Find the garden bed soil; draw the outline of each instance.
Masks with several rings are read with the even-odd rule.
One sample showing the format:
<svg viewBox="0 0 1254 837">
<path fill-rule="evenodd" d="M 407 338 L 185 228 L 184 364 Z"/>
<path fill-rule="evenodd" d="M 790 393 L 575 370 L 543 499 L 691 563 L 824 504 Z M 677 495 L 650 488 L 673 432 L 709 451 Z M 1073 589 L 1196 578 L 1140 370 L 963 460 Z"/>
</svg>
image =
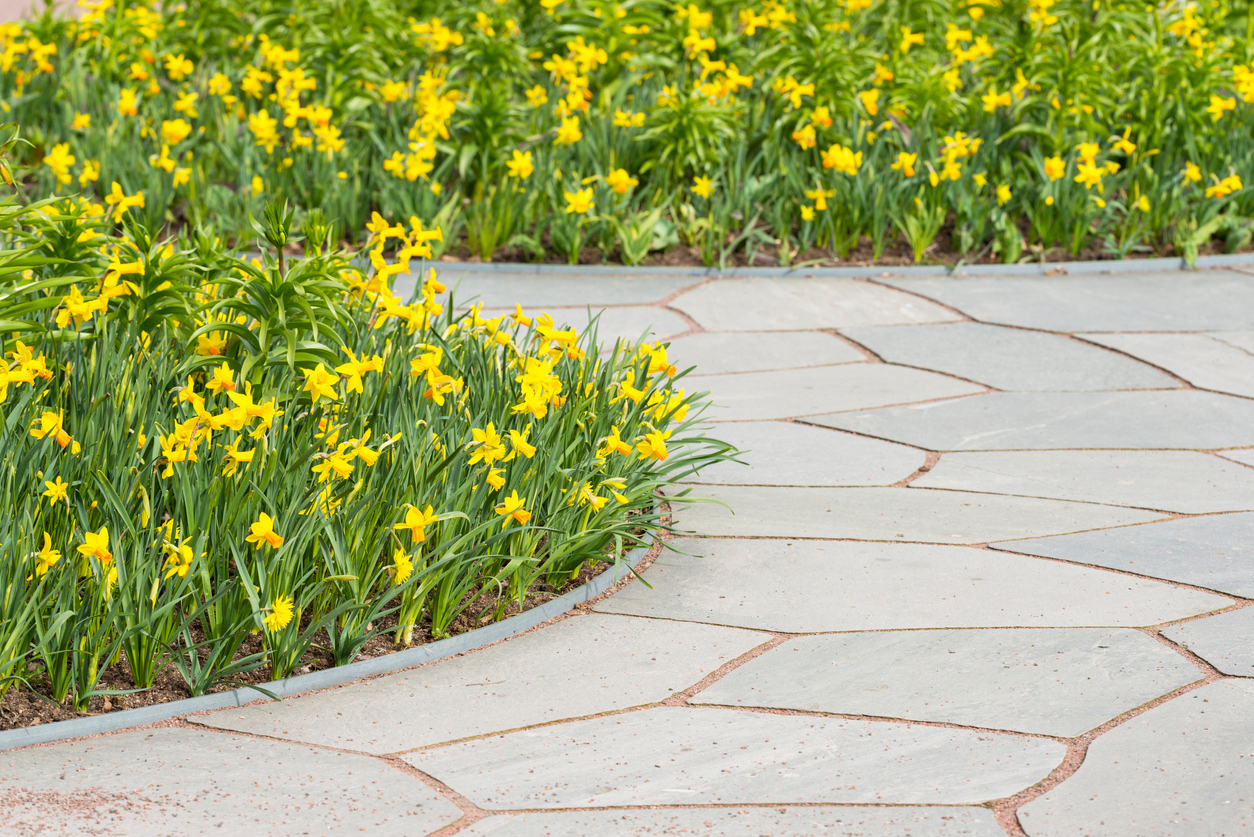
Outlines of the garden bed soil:
<svg viewBox="0 0 1254 837">
<path fill-rule="evenodd" d="M 1001 263 L 1001 259 L 987 247 L 976 253 L 960 254 L 953 249 L 951 240 L 952 226 L 951 221 L 940 231 L 919 262 L 914 260 L 912 251 L 907 242 L 895 235 L 890 236 L 879 259 L 875 259 L 872 241 L 865 237 L 842 259 L 830 250 L 813 247 L 802 253 L 792 255 L 790 265 L 794 267 L 897 267 L 923 265 L 953 267 L 963 264 L 989 265 Z M 1019 263 L 1053 263 L 1073 261 L 1111 261 L 1121 259 L 1133 260 L 1181 256 L 1171 244 L 1161 249 L 1127 253 L 1121 257 L 1094 242 L 1075 255 L 1058 246 L 1044 251 L 1039 246 L 1025 249 Z M 665 251 L 651 253 L 639 266 L 656 267 L 705 268 L 699 248 L 680 245 Z M 781 267 L 778 249 L 775 245 L 766 245 L 749 254 L 740 249 L 728 257 L 726 267 Z M 549 251 L 544 260 L 538 260 L 522 247 L 499 247 L 493 254 L 490 263 L 521 263 L 568 264 L 564 255 Z M 578 265 L 621 266 L 621 260 L 617 247 L 606 253 L 594 247 L 585 247 L 579 256 Z M 450 247 L 440 260 L 450 262 L 483 262 L 462 239 Z M 1212 239 L 1199 247 L 1199 256 L 1220 255 L 1226 252 L 1222 239 Z M 1242 253 L 1254 253 L 1253 243 L 1236 251 Z"/>
<path fill-rule="evenodd" d="M 192 696 L 185 681 L 172 664 L 161 672 L 152 688 L 129 694 L 100 695 L 90 699 L 88 712 L 77 711 L 72 705 L 58 704 L 42 695 L 48 684 L 40 679 L 31 681 L 35 691 L 20 687 L 10 688 L 0 699 L 0 731 L 27 727 L 181 700 Z M 503 619 L 540 606 L 590 581 L 612 566 L 613 562 L 585 562 L 577 577 L 556 588 L 543 583 L 527 594 L 521 607 L 512 597 L 505 605 Z M 379 621 L 380 632 L 363 646 L 356 660 L 381 657 L 440 639 L 432 634 L 429 622 L 415 628 L 411 647 L 393 643 L 397 625 L 395 615 Z M 490 624 L 498 598 L 485 596 L 476 604 L 474 612 L 464 611 L 450 626 L 450 635 L 460 634 Z M 107 691 L 128 691 L 132 682 L 124 652 L 101 676 L 98 688 Z M 332 654 L 320 648 L 311 648 L 291 674 L 305 674 L 333 667 Z M 264 686 L 270 679 L 269 667 L 263 666 L 208 690 L 213 693 L 251 685 Z M 245 657 L 262 650 L 262 637 L 250 636 L 236 657 Z"/>
</svg>

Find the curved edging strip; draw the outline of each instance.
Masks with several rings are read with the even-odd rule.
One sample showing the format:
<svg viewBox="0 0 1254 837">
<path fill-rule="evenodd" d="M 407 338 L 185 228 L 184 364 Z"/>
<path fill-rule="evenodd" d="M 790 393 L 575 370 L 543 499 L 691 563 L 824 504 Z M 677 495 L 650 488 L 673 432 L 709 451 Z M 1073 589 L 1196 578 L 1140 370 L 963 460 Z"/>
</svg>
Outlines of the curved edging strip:
<svg viewBox="0 0 1254 837">
<path fill-rule="evenodd" d="M 394 672 L 470 651 L 529 630 L 601 594 L 631 573 L 627 567 L 637 567 L 654 544 L 654 536 L 649 534 L 641 545 L 587 583 L 544 604 L 499 622 L 425 645 L 308 674 L 260 684 L 281 699 L 346 683 L 372 676 Z M 0 732 L 0 751 L 61 740 L 101 734 L 155 723 L 188 714 L 239 706 L 267 698 L 251 687 L 143 707 Z"/>
<path fill-rule="evenodd" d="M 1045 275 L 1054 272 L 1074 275 L 1081 274 L 1186 270 L 1254 265 L 1254 252 L 1225 255 L 1200 256 L 1191 268 L 1183 258 L 1159 258 L 1054 262 L 1005 265 L 1001 264 L 959 265 L 953 268 L 941 266 L 801 267 L 730 268 L 721 271 L 717 268 L 599 265 L 568 265 L 484 262 L 425 262 L 424 266 L 451 273 L 482 273 L 508 275 L 661 276 L 688 276 L 696 278 L 801 277 L 834 278 L 871 278 L 885 276 L 1008 276 Z"/>
</svg>

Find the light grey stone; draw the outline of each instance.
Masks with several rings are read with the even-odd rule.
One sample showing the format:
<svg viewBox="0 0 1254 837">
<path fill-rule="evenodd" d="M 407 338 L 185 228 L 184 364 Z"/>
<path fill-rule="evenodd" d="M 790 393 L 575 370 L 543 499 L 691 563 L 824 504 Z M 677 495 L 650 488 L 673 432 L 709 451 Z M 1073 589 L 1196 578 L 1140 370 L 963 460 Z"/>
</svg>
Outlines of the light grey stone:
<svg viewBox="0 0 1254 837">
<path fill-rule="evenodd" d="M 201 835 L 263 834 L 268 835 L 342 834 L 412 835 L 429 833 L 460 818 L 461 810 L 418 780 L 381 761 L 366 756 L 326 751 L 299 745 L 190 729 L 156 728 L 0 753 L 0 799 L 5 815 L 0 831 L 9 834 Z"/>
<path fill-rule="evenodd" d="M 1254 402 L 1225 395 L 1189 390 L 1088 393 L 991 393 L 977 397 L 807 418 L 808 422 L 915 445 L 930 450 L 987 450 L 1093 448 L 1122 449 L 1206 449 L 1254 445 Z"/>
<path fill-rule="evenodd" d="M 1254 467 L 1254 448 L 1246 448 L 1248 449 L 1223 450 L 1218 453 L 1225 458 L 1232 460 L 1245 465 Z"/>
<path fill-rule="evenodd" d="M 466 837 L 646 837 L 683 834 L 687 837 L 818 837 L 1005 837 L 991 810 L 985 808 L 885 807 L 840 806 L 836 807 L 685 809 L 544 812 L 490 816 L 457 833 Z"/>
<path fill-rule="evenodd" d="M 634 342 L 663 340 L 689 331 L 691 326 L 679 315 L 665 308 L 632 306 L 592 310 L 591 316 L 597 317 L 597 338 L 600 344 L 607 347 L 617 339 Z M 576 311 L 554 309 L 549 311 L 555 321 L 568 322 L 582 332 L 588 328 L 590 320 L 588 309 Z"/>
<path fill-rule="evenodd" d="M 552 808 L 632 805 L 786 803 L 970 804 L 1008 796 L 1044 778 L 1062 759 L 1066 750 L 1059 742 L 972 731 L 879 722 L 782 715 L 713 708 L 661 707 L 642 711 L 583 720 L 406 754 L 404 760 L 449 785 L 484 808 Z"/>
<path fill-rule="evenodd" d="M 660 302 L 685 288 L 694 286 L 703 281 L 702 277 L 609 275 L 555 275 L 527 276 L 446 270 L 436 267 L 439 279 L 450 289 L 443 299 L 451 298 L 458 307 L 481 302 L 486 309 L 503 308 L 512 310 L 516 304 L 522 305 L 528 314 L 537 313 L 528 309 L 537 308 L 630 305 L 646 305 Z M 394 292 L 407 299 L 416 281 L 408 274 L 394 280 Z"/>
<path fill-rule="evenodd" d="M 1181 331 L 1241 329 L 1254 328 L 1254 277 L 1228 271 L 1179 272 L 1166 271 L 1154 273 L 1131 273 L 1100 275 L 1009 277 L 907 277 L 878 280 L 885 284 L 944 303 L 980 321 L 1066 332 L 1095 331 Z"/>
<path fill-rule="evenodd" d="M 1254 353 L 1254 330 L 1235 331 L 1209 332 L 1208 336 L 1219 340 L 1242 349 L 1247 352 Z"/>
<path fill-rule="evenodd" d="M 555 326 L 576 328 L 583 336 L 593 318 L 597 319 L 597 342 L 604 349 L 609 349 L 617 339 L 631 342 L 664 340 L 691 330 L 688 322 L 680 315 L 668 309 L 654 306 L 625 306 L 606 308 L 537 308 L 527 312 L 528 316 L 536 316 L 547 312 L 553 319 Z M 513 309 L 485 309 L 480 316 L 490 318 L 513 313 Z"/>
<path fill-rule="evenodd" d="M 1084 338 L 1119 350 L 1167 370 L 1199 388 L 1247 396 L 1254 396 L 1254 356 L 1242 349 L 1203 334 L 1175 333 L 1119 333 L 1113 334 L 1084 334 Z"/>
<path fill-rule="evenodd" d="M 835 486 L 842 485 L 891 485 L 909 476 L 925 464 L 926 454 L 914 448 L 809 425 L 786 422 L 741 422 L 721 424 L 707 431 L 708 435 L 734 445 L 742 452 L 739 457 L 745 464 L 730 461 L 709 466 L 685 481 L 715 484 Z"/>
<path fill-rule="evenodd" d="M 1017 815 L 1029 837 L 1233 837 L 1254 832 L 1254 689 L 1254 682 L 1232 680 L 1212 683 L 1171 700 L 1117 726 L 1092 742 L 1078 771 L 1061 784 L 1019 809 Z"/>
<path fill-rule="evenodd" d="M 714 376 L 690 376 L 683 381 L 689 391 L 711 391 L 714 405 L 711 416 L 718 421 L 756 421 L 796 417 L 981 393 L 985 391 L 983 387 L 926 371 L 879 363 L 855 363 L 813 368 Z"/>
<path fill-rule="evenodd" d="M 707 375 L 764 371 L 829 365 L 865 361 L 867 357 L 854 347 L 834 336 L 823 332 L 705 332 L 677 338 L 670 346 L 669 357 L 681 370 L 696 365 L 695 374 Z"/>
<path fill-rule="evenodd" d="M 666 623 L 612 616 L 585 616 L 572 618 L 464 656 L 358 684 L 275 703 L 267 702 L 210 714 L 200 721 L 216 727 L 373 753 L 390 753 L 472 736 L 651 703 L 689 687 L 717 668 L 766 640 L 762 634 L 706 625 L 678 633 Z"/>
<path fill-rule="evenodd" d="M 1187 648 L 1225 674 L 1249 677 L 1254 677 L 1254 608 L 1246 607 L 1213 616 L 1169 627 L 1162 630 L 1163 635 Z"/>
<path fill-rule="evenodd" d="M 1163 514 L 1084 503 L 951 491 L 905 488 L 841 488 L 706 486 L 694 491 L 694 496 L 714 501 L 683 506 L 674 514 L 676 529 L 708 536 L 830 538 L 948 543 L 980 543 L 1120 526 L 1163 518 Z"/>
<path fill-rule="evenodd" d="M 910 484 L 917 487 L 942 488 L 1113 504 L 1184 513 L 1254 510 L 1254 470 L 1211 455 L 1192 451 L 1138 451 L 1052 450 L 1034 451 L 959 452 L 945 454 L 932 469 Z"/>
<path fill-rule="evenodd" d="M 1149 626 L 1228 607 L 1231 599 L 1123 574 L 985 549 L 945 545 L 756 539 L 678 539 L 667 542 L 675 551 L 664 551 L 643 575 L 653 588 L 634 582 L 594 607 L 600 611 L 790 632 L 853 631 L 948 628 L 1107 626 Z"/>
<path fill-rule="evenodd" d="M 886 361 L 930 369 L 1008 391 L 1081 391 L 1180 387 L 1179 383 L 1156 369 L 1123 356 L 1059 335 L 970 322 L 940 324 L 874 327 L 842 330 L 842 334 L 872 350 Z"/>
<path fill-rule="evenodd" d="M 1035 629 L 904 631 L 844 634 L 795 638 L 752 659 L 689 700 L 693 703 L 778 708 L 938 722 L 1074 738 L 1148 701 L 1202 678 L 1202 672 L 1174 651 L 1136 630 L 1092 628 Z"/>
<path fill-rule="evenodd" d="M 1148 525 L 997 544 L 1000 549 L 1105 567 L 1194 585 L 1244 597 L 1254 597 L 1254 513 L 1235 513 L 1176 520 Z"/>
<path fill-rule="evenodd" d="M 717 279 L 683 294 L 671 302 L 672 306 L 686 313 L 708 331 L 758 331 L 831 329 L 873 325 L 955 321 L 961 318 L 942 307 L 918 297 L 868 282 L 851 279 L 785 278 Z"/>
</svg>

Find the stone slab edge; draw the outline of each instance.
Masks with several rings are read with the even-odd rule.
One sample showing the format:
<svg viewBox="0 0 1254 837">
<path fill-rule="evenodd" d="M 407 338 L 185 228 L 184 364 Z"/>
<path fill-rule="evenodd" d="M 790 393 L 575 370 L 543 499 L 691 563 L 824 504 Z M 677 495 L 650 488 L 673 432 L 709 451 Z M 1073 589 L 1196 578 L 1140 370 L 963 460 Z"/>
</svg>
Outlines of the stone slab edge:
<svg viewBox="0 0 1254 837">
<path fill-rule="evenodd" d="M 1254 266 L 1254 254 L 1199 256 L 1192 269 L 1183 258 L 1159 258 L 1057 262 L 1005 265 L 994 264 L 946 266 L 926 266 L 733 268 L 721 271 L 713 267 L 638 267 L 603 265 L 570 265 L 476 262 L 423 262 L 423 269 L 430 267 L 451 274 L 548 275 L 576 275 L 598 277 L 680 276 L 701 279 L 714 277 L 733 278 L 766 277 L 867 278 L 893 276 L 919 277 L 944 276 L 1031 276 L 1052 274 L 1087 274 L 1166 271 L 1243 266 Z"/>
<path fill-rule="evenodd" d="M 387 655 L 307 674 L 261 684 L 268 691 L 283 698 L 345 684 L 367 677 L 395 672 L 470 651 L 529 630 L 604 592 L 630 573 L 624 567 L 637 567 L 654 543 L 654 535 L 648 534 L 641 545 L 632 550 L 618 562 L 585 584 L 549 602 L 502 621 L 435 642 Z M 111 732 L 155 723 L 188 714 L 239 706 L 269 698 L 251 687 L 143 707 L 0 732 L 0 751 Z"/>
</svg>

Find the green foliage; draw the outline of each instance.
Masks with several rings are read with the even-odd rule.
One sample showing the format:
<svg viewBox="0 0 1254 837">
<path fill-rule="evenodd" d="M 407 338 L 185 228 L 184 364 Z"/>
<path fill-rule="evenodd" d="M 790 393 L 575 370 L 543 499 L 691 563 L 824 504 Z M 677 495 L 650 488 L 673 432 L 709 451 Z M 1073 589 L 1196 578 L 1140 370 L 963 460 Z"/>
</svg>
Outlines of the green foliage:
<svg viewBox="0 0 1254 837">
<path fill-rule="evenodd" d="M 30 200 L 79 191 L 91 199 L 142 194 L 145 201 L 117 212 L 156 234 L 210 230 L 234 245 L 265 237 L 253 224 L 270 200 L 289 204 L 293 242 L 314 211 L 323 212 L 330 240 L 356 243 L 373 211 L 394 222 L 428 218 L 445 230 L 432 255 L 451 250 L 489 259 L 504 246 L 520 245 L 537 257 L 645 259 L 638 219 L 658 211 L 699 248 L 706 264 L 726 264 L 768 250 L 785 264 L 818 246 L 818 258 L 843 258 L 864 241 L 878 257 L 896 240 L 919 258 L 1049 258 L 1176 251 L 1190 258 L 1217 237 L 1224 248 L 1240 247 L 1254 209 L 1249 196 L 1254 45 L 1248 10 L 1215 0 L 1157 7 L 1089 0 L 1031 0 L 1027 3 L 899 0 L 673 4 L 661 0 L 446 3 L 212 0 L 191 5 L 103 4 L 77 19 L 49 14 L 0 32 L 0 94 L 29 143 L 17 148 L 17 175 Z M 954 252 L 919 247 L 939 212 Z M 593 210 L 570 217 L 563 193 L 592 187 Z M 698 175 L 723 186 L 706 204 L 691 191 Z M 605 185 L 617 172 L 638 182 L 622 193 Z M 834 192 L 821 211 L 808 192 Z M 528 155 L 526 175 L 512 167 L 516 154 Z M 1100 175 L 1077 181 L 1083 165 L 1096 166 Z M 1216 211 L 1230 220 L 1208 227 Z"/>
</svg>

